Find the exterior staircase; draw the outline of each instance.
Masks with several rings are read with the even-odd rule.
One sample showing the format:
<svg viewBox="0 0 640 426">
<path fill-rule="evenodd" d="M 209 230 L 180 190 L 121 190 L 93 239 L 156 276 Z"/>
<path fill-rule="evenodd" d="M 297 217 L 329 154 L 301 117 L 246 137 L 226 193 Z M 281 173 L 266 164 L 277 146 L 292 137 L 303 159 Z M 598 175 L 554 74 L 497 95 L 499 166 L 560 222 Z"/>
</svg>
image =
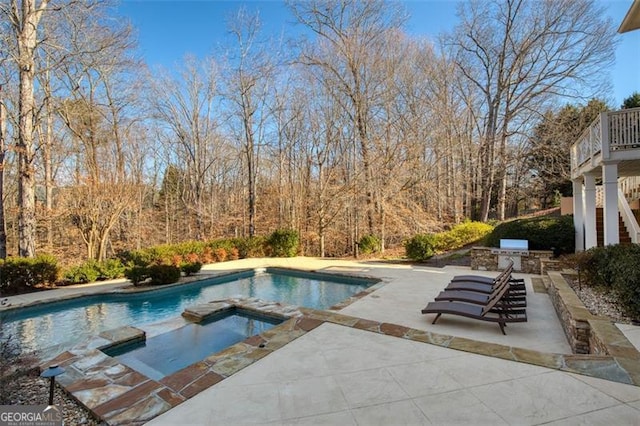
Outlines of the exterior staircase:
<svg viewBox="0 0 640 426">
<path fill-rule="evenodd" d="M 615 111 L 603 112 L 596 118 L 571 147 L 571 174 L 573 183 L 574 203 L 574 222 L 576 226 L 576 249 L 579 251 L 595 245 L 614 244 L 619 242 L 623 244 L 633 243 L 640 244 L 640 224 L 637 219 L 640 208 L 640 107 Z M 604 207 L 611 219 L 618 215 L 622 218 L 623 222 L 605 224 L 607 228 L 614 232 L 617 224 L 620 234 L 603 236 L 602 211 L 599 207 Z M 600 201 L 597 193 L 601 192 Z"/>
<path fill-rule="evenodd" d="M 596 219 L 597 241 L 597 246 L 600 247 L 604 246 L 604 231 L 603 208 L 596 208 Z M 628 245 L 632 243 L 631 237 L 625 225 L 621 215 L 618 213 L 619 231 L 619 240 L 620 244 L 626 244 Z M 636 218 L 640 215 L 638 211 L 634 211 Z"/>
</svg>

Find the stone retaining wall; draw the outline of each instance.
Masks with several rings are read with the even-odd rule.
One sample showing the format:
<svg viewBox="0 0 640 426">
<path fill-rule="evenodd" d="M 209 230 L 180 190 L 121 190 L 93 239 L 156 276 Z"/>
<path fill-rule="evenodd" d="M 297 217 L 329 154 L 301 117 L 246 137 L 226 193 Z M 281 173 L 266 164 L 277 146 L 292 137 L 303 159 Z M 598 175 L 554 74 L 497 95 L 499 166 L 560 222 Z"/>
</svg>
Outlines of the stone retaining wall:
<svg viewBox="0 0 640 426">
<path fill-rule="evenodd" d="M 595 316 L 588 311 L 576 294 L 563 277 L 560 272 L 548 272 L 549 282 L 548 293 L 559 317 L 565 333 L 574 353 L 579 354 L 606 355 L 630 360 L 639 365 L 640 355 L 638 351 L 609 318 Z"/>
<path fill-rule="evenodd" d="M 491 252 L 495 248 L 485 247 L 473 247 L 471 250 L 471 269 L 477 270 L 494 271 L 499 271 L 498 263 L 499 255 Z M 528 256 L 521 256 L 521 270 L 516 272 L 535 274 L 540 274 L 542 268 L 541 263 L 549 259 L 553 256 L 553 252 L 544 250 L 529 250 Z"/>
<path fill-rule="evenodd" d="M 592 349 L 600 351 L 603 349 L 597 345 L 592 345 L 591 338 L 591 328 L 588 320 L 596 318 L 584 306 L 579 298 L 566 282 L 559 272 L 548 272 L 550 282 L 548 293 L 556 311 L 573 352 L 579 354 L 588 354 L 592 353 Z"/>
</svg>

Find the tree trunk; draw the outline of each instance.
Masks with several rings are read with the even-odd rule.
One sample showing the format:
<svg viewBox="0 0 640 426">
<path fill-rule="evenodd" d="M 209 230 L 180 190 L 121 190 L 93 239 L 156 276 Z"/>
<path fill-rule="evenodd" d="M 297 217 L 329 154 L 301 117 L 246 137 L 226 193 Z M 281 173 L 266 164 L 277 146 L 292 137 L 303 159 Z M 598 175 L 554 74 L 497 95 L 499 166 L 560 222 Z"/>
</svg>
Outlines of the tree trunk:
<svg viewBox="0 0 640 426">
<path fill-rule="evenodd" d="M 6 144 L 6 110 L 2 98 L 2 86 L 0 86 L 0 259 L 6 259 L 7 253 L 7 242 L 6 227 L 4 211 L 4 168 Z"/>
<path fill-rule="evenodd" d="M 46 124 L 43 148 L 43 159 L 45 186 L 46 220 L 46 240 L 48 249 L 53 248 L 53 220 L 52 216 L 53 206 L 53 186 L 54 188 L 53 175 L 52 158 L 51 158 L 53 139 L 53 114 L 51 98 L 50 82 L 48 72 L 45 83 L 45 102 Z"/>
<path fill-rule="evenodd" d="M 375 203 L 373 189 L 372 190 L 373 180 L 371 170 L 368 134 L 366 126 L 366 114 L 364 110 L 363 99 L 358 99 L 361 97 L 359 93 L 355 96 L 352 96 L 356 115 L 356 123 L 359 139 L 362 158 L 362 165 L 365 182 L 366 210 L 368 234 L 372 235 L 375 234 L 374 219 L 374 214 Z M 355 87 L 359 88 L 358 71 L 352 68 L 352 74 L 356 82 Z"/>
<path fill-rule="evenodd" d="M 19 222 L 19 255 L 23 257 L 34 257 L 36 248 L 35 180 L 33 136 L 34 130 L 35 102 L 34 91 L 35 69 L 35 52 L 37 40 L 37 30 L 42 13 L 47 6 L 49 0 L 42 0 L 38 9 L 35 0 L 22 0 L 21 22 L 14 25 L 20 25 L 16 30 L 19 55 L 18 59 L 19 75 L 19 108 L 18 137 L 16 148 L 19 157 L 18 164 Z M 16 0 L 12 4 L 17 11 Z"/>
<path fill-rule="evenodd" d="M 255 237 L 255 226 L 256 204 L 256 185 L 255 168 L 252 137 L 248 135 L 246 136 L 252 141 L 247 143 L 247 148 L 248 184 L 248 188 L 249 192 L 248 197 L 249 231 L 249 237 Z"/>
<path fill-rule="evenodd" d="M 497 124 L 497 115 L 499 106 L 497 104 L 498 96 L 494 100 L 488 99 L 489 108 L 489 112 L 485 129 L 485 136 L 480 149 L 481 195 L 481 204 L 480 221 L 485 222 L 488 220 L 492 197 L 492 192 L 494 184 L 495 172 L 495 148 Z"/>
<path fill-rule="evenodd" d="M 483 144 L 480 160 L 481 164 L 480 170 L 481 174 L 480 183 L 481 204 L 480 211 L 480 221 L 486 222 L 488 219 L 492 194 L 493 180 L 493 147 L 491 146 L 494 142 L 485 141 Z"/>
<path fill-rule="evenodd" d="M 35 180 L 34 157 L 33 139 L 35 103 L 34 98 L 34 62 L 32 57 L 31 60 L 25 59 L 21 64 L 20 71 L 19 120 L 19 134 L 16 148 L 19 156 L 18 181 L 19 203 L 19 255 L 23 257 L 33 257 L 35 253 L 36 222 L 35 209 Z M 33 42 L 35 45 L 35 31 L 24 30 L 33 34 Z M 31 35 L 26 38 L 31 39 Z"/>
</svg>

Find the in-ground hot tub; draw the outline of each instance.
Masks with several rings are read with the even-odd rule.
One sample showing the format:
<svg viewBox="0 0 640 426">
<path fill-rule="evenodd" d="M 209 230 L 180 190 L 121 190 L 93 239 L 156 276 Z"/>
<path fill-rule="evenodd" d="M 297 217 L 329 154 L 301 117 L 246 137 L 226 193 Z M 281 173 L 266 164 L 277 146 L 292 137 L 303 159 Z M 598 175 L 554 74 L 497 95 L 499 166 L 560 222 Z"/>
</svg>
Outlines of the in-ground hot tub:
<svg viewBox="0 0 640 426">
<path fill-rule="evenodd" d="M 110 347 L 102 351 L 106 354 L 115 358 L 120 362 L 154 380 L 159 380 L 226 348 L 257 334 L 264 332 L 283 322 L 283 319 L 257 315 L 240 309 L 234 309 L 225 311 L 215 315 L 200 323 L 192 323 L 171 331 L 150 338 L 145 341 L 131 343 Z"/>
</svg>

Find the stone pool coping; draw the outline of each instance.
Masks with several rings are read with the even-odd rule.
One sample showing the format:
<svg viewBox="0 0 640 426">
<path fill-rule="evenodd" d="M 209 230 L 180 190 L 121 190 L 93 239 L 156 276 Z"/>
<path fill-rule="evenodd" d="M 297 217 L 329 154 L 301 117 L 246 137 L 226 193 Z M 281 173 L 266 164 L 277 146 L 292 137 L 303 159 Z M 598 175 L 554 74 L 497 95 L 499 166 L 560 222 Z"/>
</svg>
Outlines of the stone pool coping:
<svg viewBox="0 0 640 426">
<path fill-rule="evenodd" d="M 101 419 L 112 425 L 144 423 L 239 371 L 326 322 L 343 326 L 453 349 L 595 377 L 627 384 L 640 385 L 640 364 L 637 360 L 622 357 L 547 353 L 440 334 L 389 323 L 383 323 L 341 314 L 337 312 L 295 307 L 290 305 L 251 298 L 230 298 L 189 307 L 183 314 L 188 319 L 200 321 L 223 310 L 236 309 L 260 315 L 287 319 L 282 324 L 227 348 L 158 381 L 150 379 L 103 353 L 100 349 L 144 338 L 144 331 L 128 326 L 101 334 L 43 364 L 42 369 L 54 364 L 62 365 L 67 371 L 57 379 L 64 389 Z"/>
</svg>

